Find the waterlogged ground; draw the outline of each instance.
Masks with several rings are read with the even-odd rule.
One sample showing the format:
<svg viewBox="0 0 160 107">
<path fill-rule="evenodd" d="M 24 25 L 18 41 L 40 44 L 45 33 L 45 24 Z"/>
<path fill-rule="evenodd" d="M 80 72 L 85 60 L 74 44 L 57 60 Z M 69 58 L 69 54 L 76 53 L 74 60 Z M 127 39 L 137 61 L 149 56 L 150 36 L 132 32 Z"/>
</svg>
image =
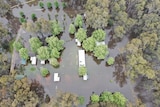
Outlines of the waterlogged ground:
<svg viewBox="0 0 160 107">
<path fill-rule="evenodd" d="M 39 83 L 43 85 L 46 94 L 48 94 L 51 98 L 51 96 L 55 96 L 56 92 L 56 90 L 60 90 L 75 93 L 79 95 L 80 96 L 84 96 L 85 98 L 85 103 L 86 105 L 89 101 L 89 96 L 94 92 L 98 94 L 100 94 L 102 91 L 107 90 L 113 92 L 118 91 L 125 95 L 125 97 L 130 100 L 128 101 L 133 101 L 134 97 L 137 96 L 133 92 L 133 84 L 131 84 L 129 80 L 128 80 L 122 76 L 124 74 L 121 72 L 115 72 L 114 74 L 115 68 L 114 66 L 106 66 L 106 62 L 107 56 L 104 61 L 96 61 L 94 57 L 93 58 L 91 54 L 86 54 L 86 64 L 88 72 L 89 78 L 87 81 L 83 81 L 78 75 L 78 50 L 82 48 L 80 48 L 76 46 L 74 39 L 71 38 L 68 32 L 69 24 L 74 20 L 68 16 L 73 16 L 78 12 L 68 8 L 64 10 L 63 9 L 61 5 L 59 11 L 57 11 L 53 8 L 51 11 L 46 8 L 46 1 L 44 1 L 45 5 L 45 11 L 41 11 L 39 7 L 34 2 L 35 6 L 31 4 L 30 5 L 26 4 L 22 6 L 22 8 L 18 7 L 13 9 L 13 15 L 16 17 L 20 17 L 19 14 L 20 11 L 24 12 L 24 13 L 28 18 L 28 20 L 31 20 L 31 13 L 35 13 L 38 18 L 41 17 L 48 19 L 48 13 L 51 17 L 51 19 L 56 19 L 55 15 L 63 27 L 64 31 L 61 37 L 61 39 L 65 41 L 65 49 L 62 54 L 61 58 L 60 67 L 58 68 L 54 68 L 50 65 L 49 64 L 41 65 L 39 61 L 37 65 L 35 66 L 28 64 L 25 68 L 25 73 L 31 81 L 35 80 L 39 82 Z M 128 41 L 127 37 L 121 41 L 121 42 L 117 43 L 115 47 L 111 49 L 109 49 L 110 54 L 109 56 L 115 57 L 120 53 L 119 49 L 120 49 L 125 46 L 125 45 Z M 48 68 L 50 72 L 50 76 L 46 77 L 48 78 L 43 78 L 40 74 L 39 68 L 43 66 L 47 68 Z M 21 35 L 23 41 L 26 47 L 28 47 L 28 39 L 30 38 L 29 33 L 25 33 Z M 53 80 L 53 73 L 58 72 L 61 78 L 61 81 L 55 83 Z M 107 45 L 110 40 L 110 36 L 108 34 L 105 40 Z M 21 60 L 17 56 L 16 60 L 16 64 L 19 65 Z M 122 79 L 124 83 L 123 87 L 120 87 L 119 81 L 122 81 Z M 36 69 L 32 72 L 31 70 L 32 68 Z M 110 30 L 106 30 L 107 35 L 109 31 Z M 46 0 L 48 1 L 52 1 L 53 4 L 53 0 Z"/>
</svg>

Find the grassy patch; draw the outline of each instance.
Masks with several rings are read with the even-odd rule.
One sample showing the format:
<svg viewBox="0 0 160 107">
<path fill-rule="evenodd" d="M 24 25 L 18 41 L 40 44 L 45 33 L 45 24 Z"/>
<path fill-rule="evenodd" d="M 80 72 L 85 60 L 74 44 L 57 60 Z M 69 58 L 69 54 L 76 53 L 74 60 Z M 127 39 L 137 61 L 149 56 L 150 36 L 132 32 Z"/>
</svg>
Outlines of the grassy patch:
<svg viewBox="0 0 160 107">
<path fill-rule="evenodd" d="M 13 44 L 15 40 L 15 38 L 13 39 L 9 42 L 9 52 L 13 53 L 13 48 L 14 50 L 13 45 Z"/>
<path fill-rule="evenodd" d="M 35 67 L 31 67 L 30 70 L 31 71 L 35 71 L 37 69 Z"/>
</svg>

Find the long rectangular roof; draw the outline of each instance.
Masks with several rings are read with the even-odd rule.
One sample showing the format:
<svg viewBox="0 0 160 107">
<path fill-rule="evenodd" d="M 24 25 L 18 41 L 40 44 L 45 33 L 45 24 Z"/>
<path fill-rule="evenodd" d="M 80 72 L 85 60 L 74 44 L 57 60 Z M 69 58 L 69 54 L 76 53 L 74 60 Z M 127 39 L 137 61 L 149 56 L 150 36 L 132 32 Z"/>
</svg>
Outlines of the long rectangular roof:
<svg viewBox="0 0 160 107">
<path fill-rule="evenodd" d="M 80 50 L 78 51 L 79 59 L 79 67 L 82 66 L 86 66 L 85 61 L 85 51 L 84 50 Z"/>
</svg>

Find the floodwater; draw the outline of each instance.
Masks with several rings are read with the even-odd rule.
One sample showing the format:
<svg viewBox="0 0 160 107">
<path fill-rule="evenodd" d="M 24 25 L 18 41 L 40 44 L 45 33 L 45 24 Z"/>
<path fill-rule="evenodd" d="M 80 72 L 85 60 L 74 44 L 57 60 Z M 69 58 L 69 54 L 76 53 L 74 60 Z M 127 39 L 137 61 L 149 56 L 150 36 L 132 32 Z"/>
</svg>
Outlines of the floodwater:
<svg viewBox="0 0 160 107">
<path fill-rule="evenodd" d="M 50 14 L 51 18 L 52 19 L 56 19 L 55 15 L 58 15 L 57 18 L 61 25 L 64 29 L 64 31 L 61 37 L 61 39 L 65 41 L 65 49 L 62 54 L 61 59 L 60 66 L 59 68 L 55 68 L 48 64 L 42 65 L 40 65 L 40 61 L 39 60 L 36 66 L 35 66 L 28 64 L 25 68 L 25 73 L 31 81 L 35 80 L 39 82 L 44 88 L 45 93 L 49 95 L 51 98 L 51 96 L 55 96 L 57 90 L 63 90 L 61 91 L 71 92 L 85 97 L 85 104 L 89 103 L 89 97 L 94 91 L 96 94 L 100 94 L 103 91 L 107 90 L 113 92 L 118 91 L 125 95 L 126 98 L 133 102 L 136 95 L 133 93 L 133 89 L 134 85 L 130 83 L 130 81 L 129 80 L 125 78 L 125 83 L 122 88 L 119 83 L 118 76 L 120 76 L 119 73 L 114 73 L 116 67 L 112 66 L 106 66 L 106 64 L 107 56 L 105 60 L 101 61 L 96 61 L 94 57 L 91 56 L 93 55 L 86 54 L 86 64 L 89 77 L 88 81 L 83 81 L 78 75 L 78 50 L 82 48 L 76 46 L 74 39 L 71 38 L 68 31 L 69 25 L 73 20 L 67 13 L 71 13 L 72 15 L 70 16 L 74 16 L 77 11 L 76 12 L 72 10 L 68 9 L 66 9 L 67 12 L 64 11 L 61 5 L 59 11 L 55 10 L 54 6 L 52 10 L 53 11 L 48 10 L 46 6 L 46 1 L 44 1 L 45 6 L 45 10 L 44 12 L 40 10 L 39 6 L 29 5 L 26 4 L 21 7 L 23 8 L 14 8 L 13 11 L 13 15 L 17 17 L 20 17 L 19 12 L 22 11 L 28 18 L 28 20 L 31 20 L 31 13 L 35 13 L 38 18 L 41 17 L 48 19 L 48 14 Z M 124 38 L 121 42 L 117 43 L 115 47 L 109 50 L 110 53 L 109 56 L 116 57 L 120 52 L 119 50 L 127 44 L 128 40 L 127 38 Z M 40 74 L 39 68 L 43 66 L 47 68 L 48 68 L 50 72 L 50 76 L 46 77 L 48 78 L 43 78 Z M 28 40 L 30 37 L 30 33 L 26 33 L 21 36 L 23 41 L 24 40 L 25 40 L 24 45 L 29 48 L 27 44 L 28 44 Z M 57 72 L 62 80 L 59 82 L 54 82 L 53 79 L 53 74 Z M 107 45 L 110 40 L 110 35 L 107 35 L 106 40 L 105 39 Z M 33 67 L 37 68 L 34 72 L 29 70 Z M 20 62 L 19 58 L 16 59 L 17 65 L 21 63 Z M 109 30 L 106 30 L 106 33 L 109 34 Z M 53 4 L 53 0 L 46 0 L 48 1 L 52 1 L 52 5 Z"/>
</svg>

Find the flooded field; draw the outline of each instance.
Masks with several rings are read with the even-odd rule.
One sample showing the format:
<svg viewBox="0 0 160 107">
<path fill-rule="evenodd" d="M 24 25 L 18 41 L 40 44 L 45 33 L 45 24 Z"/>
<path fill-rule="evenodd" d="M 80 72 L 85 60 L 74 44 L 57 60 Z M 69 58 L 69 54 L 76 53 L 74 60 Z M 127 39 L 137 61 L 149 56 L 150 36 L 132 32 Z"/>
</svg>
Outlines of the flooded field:
<svg viewBox="0 0 160 107">
<path fill-rule="evenodd" d="M 85 104 L 89 104 L 89 96 L 94 92 L 98 94 L 99 94 L 103 91 L 107 90 L 113 92 L 118 91 L 125 95 L 126 98 L 133 102 L 136 95 L 133 91 L 134 86 L 123 74 L 123 72 L 115 71 L 115 66 L 106 66 L 106 59 L 102 61 L 98 61 L 91 55 L 86 53 L 86 65 L 88 72 L 89 78 L 87 81 L 83 81 L 78 75 L 78 50 L 82 48 L 78 47 L 77 47 L 74 39 L 70 37 L 68 30 L 70 22 L 72 24 L 75 14 L 79 12 L 77 10 L 67 9 L 69 8 L 63 9 L 61 5 L 60 8 L 57 12 L 54 7 L 52 10 L 48 10 L 46 6 L 46 1 L 43 1 L 45 5 L 45 10 L 41 11 L 39 6 L 37 6 L 37 1 L 33 4 L 26 4 L 20 7 L 14 8 L 12 12 L 15 17 L 20 17 L 19 13 L 22 11 L 26 16 L 28 20 L 31 20 L 31 13 L 35 13 L 38 18 L 43 17 L 41 18 L 49 19 L 48 16 L 49 14 L 51 19 L 57 19 L 60 23 L 62 27 L 63 25 L 64 30 L 62 34 L 61 39 L 65 41 L 65 48 L 62 54 L 61 59 L 60 66 L 59 68 L 55 68 L 48 64 L 42 65 L 41 65 L 39 60 L 38 65 L 34 66 L 30 64 L 28 64 L 25 68 L 24 74 L 29 78 L 31 82 L 35 80 L 39 82 L 44 88 L 45 93 L 49 95 L 50 97 L 55 96 L 57 90 L 60 90 L 75 93 L 81 96 L 85 96 Z M 117 43 L 115 47 L 109 49 L 110 54 L 108 55 L 114 57 L 115 57 L 119 55 L 120 53 L 120 49 L 126 45 L 129 39 L 125 38 L 121 41 L 122 42 Z M 44 78 L 41 76 L 39 68 L 41 68 L 39 67 L 43 66 L 49 69 L 50 73 L 49 77 Z M 25 46 L 29 48 L 28 43 L 31 34 L 30 33 L 26 33 L 22 35 L 21 36 L 21 37 Z M 57 72 L 60 76 L 61 77 L 61 81 L 56 83 L 53 81 L 53 74 Z M 107 35 L 109 34 L 109 30 L 110 29 L 106 30 L 107 36 L 105 41 L 107 45 L 108 44 L 110 40 L 111 35 Z M 19 65 L 20 63 L 20 59 L 18 56 L 16 59 L 16 64 Z M 35 67 L 35 71 L 30 71 L 31 67 Z M 120 82 L 123 82 L 124 80 L 124 85 L 120 85 Z M 26 1 L 22 0 L 22 3 Z M 53 1 L 51 0 L 46 0 L 49 1 Z M 70 17 L 72 16 L 73 18 Z M 47 34 L 46 37 L 48 36 Z"/>
</svg>

